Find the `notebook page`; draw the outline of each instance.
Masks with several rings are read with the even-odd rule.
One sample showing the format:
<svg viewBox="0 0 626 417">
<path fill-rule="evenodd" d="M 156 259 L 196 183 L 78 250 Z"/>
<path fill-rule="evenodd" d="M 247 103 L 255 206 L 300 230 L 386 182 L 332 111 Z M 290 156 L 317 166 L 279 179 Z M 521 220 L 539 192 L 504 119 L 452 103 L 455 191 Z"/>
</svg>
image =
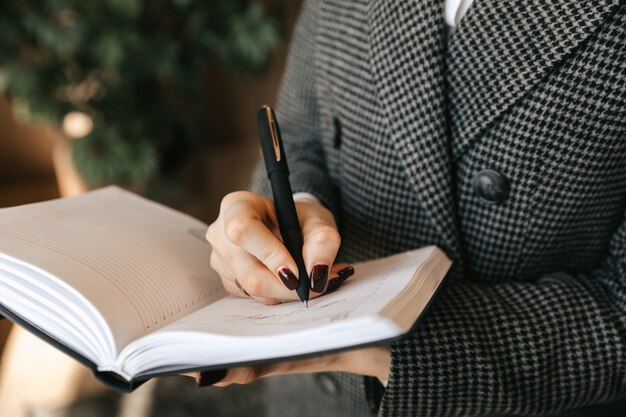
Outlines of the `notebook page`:
<svg viewBox="0 0 626 417">
<path fill-rule="evenodd" d="M 28 263 L 48 272 L 77 290 L 89 300 L 102 315 L 112 329 L 118 350 L 136 338 L 163 327 L 184 316 L 205 306 L 224 295 L 224 291 L 219 280 L 209 265 L 210 248 L 203 238 L 206 225 L 194 219 L 114 187 L 103 189 L 77 197 L 0 210 L 0 252 Z"/>
<path fill-rule="evenodd" d="M 157 333 L 163 333 L 171 331 L 187 331 L 238 336 L 263 336 L 304 330 L 358 317 L 377 314 L 407 287 L 418 267 L 428 259 L 437 249 L 431 246 L 381 259 L 355 264 L 355 276 L 351 278 L 337 291 L 309 301 L 309 308 L 305 308 L 301 303 L 297 302 L 281 304 L 276 306 L 265 306 L 253 300 L 228 296 L 176 322 Z"/>
<path fill-rule="evenodd" d="M 356 274 L 337 291 L 311 300 L 307 309 L 299 302 L 292 302 L 274 306 L 265 306 L 253 300 L 228 296 L 162 329 L 132 343 L 118 357 L 117 368 L 128 374 L 159 372 L 171 365 L 180 369 L 227 363 L 291 356 L 329 350 L 387 339 L 401 334 L 403 330 L 396 323 L 381 316 L 380 312 L 417 280 L 441 282 L 445 271 L 430 275 L 416 274 L 416 270 L 431 263 L 443 255 L 440 250 L 431 246 L 381 259 L 354 264 Z M 421 294 L 428 298 L 434 294 L 429 294 Z"/>
</svg>

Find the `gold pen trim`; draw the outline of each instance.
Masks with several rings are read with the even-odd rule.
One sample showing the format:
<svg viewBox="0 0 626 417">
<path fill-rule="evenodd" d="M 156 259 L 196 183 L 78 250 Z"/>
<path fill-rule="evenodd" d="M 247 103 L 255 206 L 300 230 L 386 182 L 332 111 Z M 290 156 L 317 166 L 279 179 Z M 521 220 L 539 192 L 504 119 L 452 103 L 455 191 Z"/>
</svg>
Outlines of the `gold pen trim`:
<svg viewBox="0 0 626 417">
<path fill-rule="evenodd" d="M 275 154 L 277 163 L 281 160 L 280 143 L 279 145 L 278 134 L 276 129 L 276 125 L 271 107 L 266 105 L 265 108 L 271 135 Z"/>
</svg>

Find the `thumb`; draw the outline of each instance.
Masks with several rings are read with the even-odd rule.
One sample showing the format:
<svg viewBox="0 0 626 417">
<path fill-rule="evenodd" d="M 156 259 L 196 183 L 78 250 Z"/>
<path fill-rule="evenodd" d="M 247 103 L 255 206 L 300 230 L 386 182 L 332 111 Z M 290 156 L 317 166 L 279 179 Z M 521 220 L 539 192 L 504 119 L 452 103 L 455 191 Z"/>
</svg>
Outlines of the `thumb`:
<svg viewBox="0 0 626 417">
<path fill-rule="evenodd" d="M 297 203 L 298 213 L 300 221 L 303 238 L 303 257 L 311 283 L 311 290 L 318 293 L 323 293 L 327 285 L 330 268 L 334 261 L 340 246 L 341 240 L 335 221 L 334 217 L 330 211 L 324 207 L 321 203 L 312 201 L 303 201 Z"/>
</svg>

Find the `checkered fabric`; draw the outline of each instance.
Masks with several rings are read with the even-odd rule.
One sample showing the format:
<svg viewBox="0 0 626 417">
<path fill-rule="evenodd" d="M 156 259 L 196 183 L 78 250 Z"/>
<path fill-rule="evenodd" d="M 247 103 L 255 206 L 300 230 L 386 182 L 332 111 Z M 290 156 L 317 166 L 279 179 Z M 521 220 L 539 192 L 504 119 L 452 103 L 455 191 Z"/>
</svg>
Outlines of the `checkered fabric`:
<svg viewBox="0 0 626 417">
<path fill-rule="evenodd" d="M 477 0 L 456 31 L 448 35 L 443 19 L 443 1 L 431 0 L 316 0 L 306 2 L 295 33 L 279 100 L 278 117 L 284 137 L 294 190 L 313 193 L 336 214 L 343 240 L 340 258 L 356 262 L 430 244 L 440 245 L 456 263 L 454 274 L 415 333 L 392 347 L 391 378 L 384 392 L 369 379 L 338 374 L 342 394 L 326 415 L 368 415 L 373 407 L 380 416 L 626 416 L 626 231 L 626 5 L 624 1 L 604 0 L 590 2 Z M 471 179 L 484 168 L 500 173 L 510 184 L 509 197 L 498 205 L 485 201 L 476 191 Z M 267 179 L 260 164 L 253 179 L 253 189 L 269 195 Z"/>
</svg>

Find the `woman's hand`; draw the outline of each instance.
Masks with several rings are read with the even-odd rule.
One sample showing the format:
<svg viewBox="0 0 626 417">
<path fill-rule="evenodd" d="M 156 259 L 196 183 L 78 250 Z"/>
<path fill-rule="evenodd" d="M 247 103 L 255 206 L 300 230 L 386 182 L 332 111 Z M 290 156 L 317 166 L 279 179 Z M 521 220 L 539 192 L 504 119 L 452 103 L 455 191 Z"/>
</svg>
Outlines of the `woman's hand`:
<svg viewBox="0 0 626 417">
<path fill-rule="evenodd" d="M 275 375 L 324 372 L 346 372 L 377 377 L 385 386 L 387 382 L 391 363 L 390 347 L 386 345 L 369 348 L 354 350 L 312 358 L 272 364 L 232 368 L 225 371 L 217 371 L 188 374 L 194 376 L 199 387 L 212 385 L 222 387 L 234 384 L 247 384 L 264 377 Z"/>
<path fill-rule="evenodd" d="M 265 304 L 272 305 L 287 300 L 297 300 L 299 296 L 293 291 L 298 285 L 299 270 L 281 240 L 274 206 L 271 200 L 249 192 L 234 192 L 223 198 L 218 218 L 209 227 L 206 238 L 212 247 L 211 266 L 219 275 L 226 290 L 234 295 L 242 297 L 250 296 Z M 388 375 L 390 360 L 389 348 L 385 346 L 332 354 L 314 358 L 264 365 L 234 368 L 223 371 L 215 371 L 191 374 L 201 386 L 211 385 L 224 386 L 235 383 L 244 384 L 269 375 L 334 371 L 341 371 L 376 376 L 385 381 Z M 340 237 L 332 213 L 315 200 L 296 201 L 296 207 L 303 236 L 303 257 L 311 282 L 312 298 L 337 289 L 348 278 L 354 273 L 354 269 L 346 264 L 333 265 L 340 243 Z"/>
<path fill-rule="evenodd" d="M 226 290 L 232 294 L 241 297 L 250 296 L 267 305 L 274 305 L 286 300 L 297 300 L 298 296 L 293 290 L 297 288 L 299 272 L 295 262 L 281 241 L 274 205 L 271 200 L 250 192 L 233 192 L 222 200 L 219 217 L 209 226 L 206 238 L 213 248 L 210 259 L 212 268 L 218 273 Z M 311 283 L 311 298 L 318 296 L 326 291 L 329 276 L 340 276 L 339 272 L 347 266 L 336 266 L 331 269 L 340 245 L 340 237 L 332 213 L 318 202 L 309 200 L 296 202 L 296 207 L 304 240 L 303 257 Z"/>
</svg>

